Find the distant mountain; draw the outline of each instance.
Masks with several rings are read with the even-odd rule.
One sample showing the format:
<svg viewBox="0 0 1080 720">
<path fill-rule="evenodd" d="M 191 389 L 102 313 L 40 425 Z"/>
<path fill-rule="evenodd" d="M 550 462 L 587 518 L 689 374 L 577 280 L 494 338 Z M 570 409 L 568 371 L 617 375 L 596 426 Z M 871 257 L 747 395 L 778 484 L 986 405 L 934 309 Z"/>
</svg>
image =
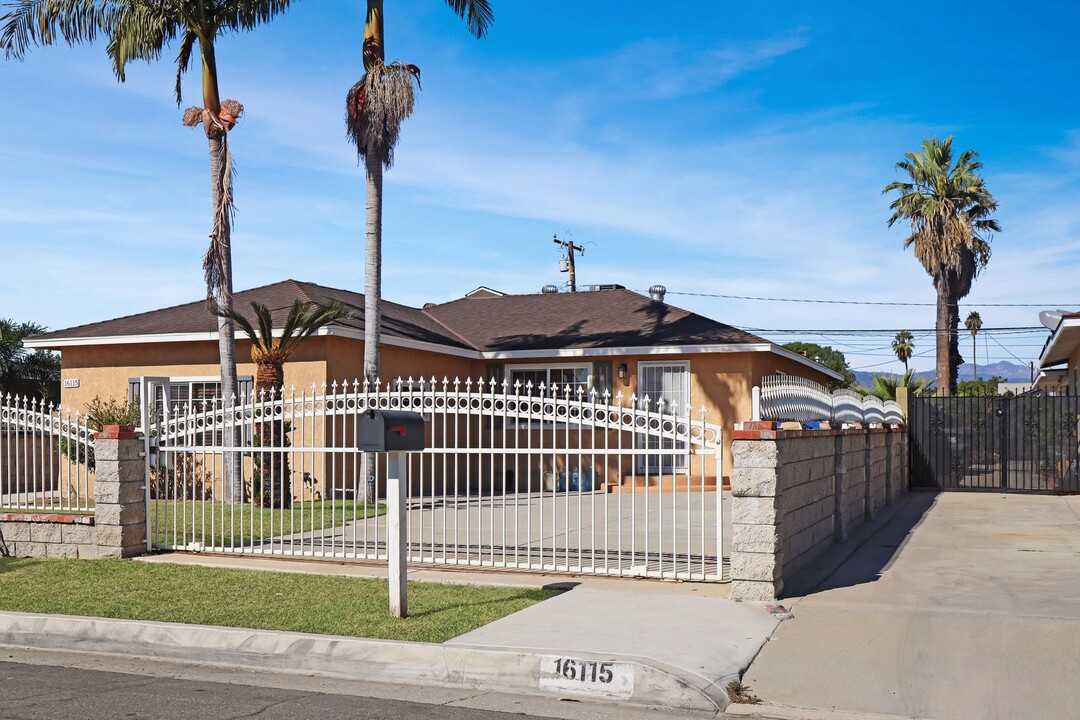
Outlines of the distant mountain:
<svg viewBox="0 0 1080 720">
<path fill-rule="evenodd" d="M 979 378 L 986 379 L 993 377 L 999 377 L 1009 382 L 1030 382 L 1030 367 L 1021 364 L 1002 361 L 988 365 L 979 364 L 977 368 Z M 972 364 L 964 363 L 959 366 L 958 381 L 972 380 Z M 863 371 L 855 371 L 856 382 L 862 385 L 869 386 L 875 373 Z M 936 378 L 936 372 L 932 370 L 915 372 L 915 377 L 933 380 Z"/>
</svg>

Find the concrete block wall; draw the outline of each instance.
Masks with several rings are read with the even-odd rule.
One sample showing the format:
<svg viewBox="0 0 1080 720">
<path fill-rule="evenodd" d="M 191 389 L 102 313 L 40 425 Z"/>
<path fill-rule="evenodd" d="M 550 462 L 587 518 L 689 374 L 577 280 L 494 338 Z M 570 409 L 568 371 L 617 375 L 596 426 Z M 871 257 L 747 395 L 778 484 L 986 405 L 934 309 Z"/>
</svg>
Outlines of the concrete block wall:
<svg viewBox="0 0 1080 720">
<path fill-rule="evenodd" d="M 746 423 L 733 434 L 733 466 L 731 471 L 733 528 L 731 557 L 732 597 L 745 600 L 770 600 L 782 595 L 785 580 L 798 573 L 835 542 L 846 542 L 850 530 L 867 521 L 906 490 L 906 430 L 901 427 L 882 427 L 815 430 L 775 430 L 772 423 Z"/>
<path fill-rule="evenodd" d="M 0 555 L 47 558 L 121 558 L 140 554 L 146 550 L 146 531 L 145 472 L 142 437 L 129 426 L 108 426 L 95 436 L 95 448 L 97 480 L 94 487 L 95 506 L 92 514 L 60 514 L 48 512 L 15 512 L 0 514 Z"/>
<path fill-rule="evenodd" d="M 8 555 L 16 557 L 89 558 L 97 557 L 96 546 L 96 529 L 91 515 L 76 515 L 33 513 L 0 513 L 0 555 Z"/>
</svg>

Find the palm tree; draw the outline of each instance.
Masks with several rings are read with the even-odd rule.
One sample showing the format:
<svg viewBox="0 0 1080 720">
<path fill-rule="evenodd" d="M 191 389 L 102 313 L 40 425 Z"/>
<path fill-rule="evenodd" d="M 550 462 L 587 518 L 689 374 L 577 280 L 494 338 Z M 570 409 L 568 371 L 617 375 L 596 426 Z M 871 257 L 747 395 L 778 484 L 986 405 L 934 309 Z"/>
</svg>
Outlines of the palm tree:
<svg viewBox="0 0 1080 720">
<path fill-rule="evenodd" d="M 366 161 L 366 213 L 364 378 L 369 387 L 377 382 L 380 368 L 379 349 L 381 318 L 381 270 L 383 170 L 391 168 L 395 146 L 399 140 L 401 124 L 411 115 L 414 104 L 413 80 L 419 85 L 419 67 L 395 62 L 385 65 L 384 18 L 384 0 L 367 0 L 362 51 L 365 74 L 349 91 L 346 100 L 346 130 L 359 155 Z M 478 38 L 483 38 L 494 18 L 489 0 L 446 0 L 452 10 L 467 23 L 469 31 Z"/>
<path fill-rule="evenodd" d="M 157 61 L 170 43 L 179 38 L 176 81 L 174 91 L 178 108 L 182 105 L 181 80 L 197 47 L 202 69 L 203 107 L 187 108 L 182 122 L 191 128 L 201 123 L 208 141 L 213 217 L 209 246 L 202 261 L 208 301 L 219 317 L 218 336 L 222 394 L 228 404 L 236 394 L 235 329 L 229 312 L 233 307 L 231 228 L 234 212 L 232 184 L 233 164 L 226 138 L 244 110 L 238 100 L 220 100 L 215 43 L 222 34 L 253 29 L 287 9 L 290 0 L 176 0 L 165 3 L 147 0 L 13 0 L 10 10 L 0 18 L 0 46 L 9 58 L 21 59 L 32 45 L 50 46 L 62 39 L 70 45 L 94 41 L 100 35 L 108 40 L 106 50 L 118 80 L 124 82 L 129 60 Z M 242 491 L 239 456 L 232 452 L 226 464 L 226 496 L 238 496 Z"/>
<path fill-rule="evenodd" d="M 907 369 L 902 376 L 889 374 L 877 374 L 873 375 L 870 387 L 857 386 L 853 389 L 864 395 L 872 395 L 884 400 L 896 400 L 898 387 L 906 387 L 911 395 L 923 395 L 929 392 L 933 384 L 929 379 L 914 377 L 914 371 Z"/>
<path fill-rule="evenodd" d="M 893 351 L 901 362 L 903 362 L 905 374 L 908 372 L 908 360 L 912 357 L 914 348 L 914 341 L 912 333 L 905 330 L 897 333 L 892 344 Z"/>
<path fill-rule="evenodd" d="M 28 336 L 44 332 L 46 328 L 33 322 L 18 322 L 5 318 L 0 318 L 0 396 L 37 391 L 50 401 L 56 401 L 55 393 L 60 377 L 60 364 L 58 356 L 42 350 L 30 352 L 23 346 L 23 340 Z"/>
<path fill-rule="evenodd" d="M 956 371 L 960 361 L 957 328 L 959 321 L 958 301 L 970 292 L 973 281 L 989 261 L 991 232 L 1001 232 L 998 222 L 990 217 L 997 208 L 997 202 L 985 186 L 979 171 L 983 168 L 976 152 L 967 150 L 953 163 L 952 136 L 943 141 L 936 138 L 924 139 L 920 153 L 908 152 L 896 168 L 909 174 L 910 182 L 893 181 L 882 190 L 883 194 L 895 191 L 900 195 L 889 205 L 893 213 L 888 222 L 889 226 L 902 219 L 911 224 L 911 234 L 904 240 L 904 248 L 914 245 L 914 254 L 931 277 L 937 293 L 936 344 L 936 369 L 938 390 L 947 395 L 956 393 Z"/>
<path fill-rule="evenodd" d="M 267 306 L 257 302 L 251 303 L 256 325 L 234 310 L 225 311 L 249 338 L 252 344 L 251 357 L 256 366 L 255 393 L 262 403 L 281 398 L 284 387 L 284 365 L 301 344 L 310 336 L 324 326 L 354 316 L 339 300 L 322 305 L 306 303 L 297 298 L 288 312 L 279 335 L 275 336 L 272 312 Z M 292 499 L 291 475 L 286 451 L 270 451 L 269 458 L 256 456 L 252 493 L 252 498 L 264 506 L 291 507 Z M 287 448 L 289 429 L 283 419 L 277 418 L 259 424 L 257 429 L 259 446 L 265 448 Z M 274 488 L 274 478 L 280 478 L 280 487 Z"/>
<path fill-rule="evenodd" d="M 973 354 L 972 358 L 973 370 L 973 379 L 978 381 L 977 368 L 977 353 L 976 336 L 981 329 L 983 324 L 980 314 L 976 311 L 971 311 L 965 320 L 965 327 L 971 333 L 973 341 Z"/>
</svg>

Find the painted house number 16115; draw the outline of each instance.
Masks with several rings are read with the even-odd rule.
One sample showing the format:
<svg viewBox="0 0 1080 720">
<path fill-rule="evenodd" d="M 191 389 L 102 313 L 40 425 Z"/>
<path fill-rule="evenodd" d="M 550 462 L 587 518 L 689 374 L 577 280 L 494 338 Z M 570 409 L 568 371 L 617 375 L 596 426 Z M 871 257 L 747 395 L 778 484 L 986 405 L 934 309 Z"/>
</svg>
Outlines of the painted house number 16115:
<svg viewBox="0 0 1080 720">
<path fill-rule="evenodd" d="M 552 692 L 568 692 L 576 694 L 617 698 L 624 698 L 632 696 L 634 684 L 634 668 L 632 663 L 621 661 L 607 661 L 551 655 L 542 657 L 540 665 L 539 687 Z"/>
</svg>

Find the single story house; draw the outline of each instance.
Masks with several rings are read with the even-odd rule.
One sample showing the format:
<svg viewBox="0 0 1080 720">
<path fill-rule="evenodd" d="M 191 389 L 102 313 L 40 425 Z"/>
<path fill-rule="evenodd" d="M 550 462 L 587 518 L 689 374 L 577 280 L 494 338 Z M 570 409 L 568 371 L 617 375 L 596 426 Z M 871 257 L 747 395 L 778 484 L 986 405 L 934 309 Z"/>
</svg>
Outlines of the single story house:
<svg viewBox="0 0 1080 720">
<path fill-rule="evenodd" d="M 482 287 L 457 300 L 415 308 L 387 301 L 383 303 L 381 362 L 383 378 L 479 378 L 593 389 L 603 393 L 646 396 L 697 414 L 704 407 L 707 421 L 728 428 L 751 417 L 751 390 L 766 374 L 785 373 L 827 383 L 841 377 L 825 366 L 745 331 L 668 304 L 659 285 L 648 297 L 616 285 L 588 291 L 510 295 Z M 26 346 L 62 352 L 62 404 L 82 409 L 93 397 L 133 397 L 141 376 L 168 377 L 171 403 L 220 395 L 216 322 L 205 301 L 199 301 L 42 334 L 27 339 Z M 243 313 L 253 300 L 272 308 L 275 321 L 280 323 L 295 299 L 321 303 L 338 299 L 355 311 L 353 318 L 328 326 L 304 343 L 285 368 L 285 384 L 300 389 L 343 381 L 351 383 L 363 372 L 364 295 L 307 282 L 288 280 L 235 293 L 235 307 Z M 241 384 L 249 384 L 254 374 L 248 339 L 238 333 L 236 354 Z M 731 467 L 730 439 L 724 438 L 725 467 Z"/>
</svg>

